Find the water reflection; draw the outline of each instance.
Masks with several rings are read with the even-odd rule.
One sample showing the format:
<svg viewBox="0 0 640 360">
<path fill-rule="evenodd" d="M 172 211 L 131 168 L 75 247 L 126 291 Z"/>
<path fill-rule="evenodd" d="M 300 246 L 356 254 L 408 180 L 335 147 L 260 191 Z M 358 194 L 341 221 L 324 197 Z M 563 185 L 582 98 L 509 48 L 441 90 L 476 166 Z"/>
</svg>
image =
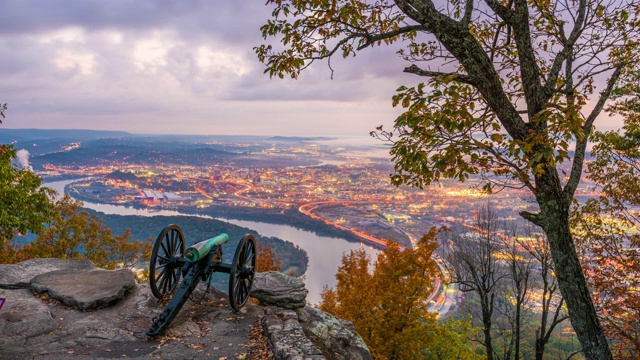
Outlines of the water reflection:
<svg viewBox="0 0 640 360">
<path fill-rule="evenodd" d="M 255 230 L 261 235 L 277 237 L 292 242 L 306 251 L 309 257 L 308 269 L 305 275 L 305 283 L 309 293 L 307 300 L 313 304 L 320 303 L 320 294 L 324 285 L 334 286 L 336 281 L 334 276 L 340 264 L 343 253 L 362 248 L 374 258 L 378 251 L 368 246 L 346 241 L 345 239 L 320 236 L 308 231 L 297 229 L 288 225 L 274 224 L 243 220 L 220 218 L 219 220 Z M 170 210 L 160 210 L 138 209 L 121 205 L 101 204 L 85 202 L 83 207 L 108 214 L 148 216 L 176 216 L 183 215 L 211 218 L 210 216 L 191 214 Z M 77 179 L 44 183 L 43 185 L 55 189 L 60 194 L 64 194 L 64 187 L 68 184 L 79 180 Z"/>
<path fill-rule="evenodd" d="M 320 294 L 324 285 L 334 286 L 336 282 L 335 275 L 340 264 L 343 253 L 362 248 L 372 257 L 376 255 L 378 251 L 370 247 L 350 242 L 340 238 L 332 238 L 323 236 L 319 236 L 311 232 L 294 228 L 290 226 L 264 223 L 243 220 L 227 219 L 219 219 L 241 226 L 256 230 L 259 234 L 267 236 L 274 236 L 294 243 L 306 251 L 309 257 L 308 269 L 306 275 L 305 283 L 309 293 L 307 300 L 314 304 L 320 303 Z"/>
</svg>

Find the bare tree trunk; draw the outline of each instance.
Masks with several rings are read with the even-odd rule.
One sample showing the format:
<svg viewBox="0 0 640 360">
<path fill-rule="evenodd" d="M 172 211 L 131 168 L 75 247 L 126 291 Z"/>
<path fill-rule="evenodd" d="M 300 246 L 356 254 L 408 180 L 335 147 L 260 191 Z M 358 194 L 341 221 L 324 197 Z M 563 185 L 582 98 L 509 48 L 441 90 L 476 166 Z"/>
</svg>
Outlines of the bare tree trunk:
<svg viewBox="0 0 640 360">
<path fill-rule="evenodd" d="M 495 351 L 492 338 L 493 314 L 495 306 L 497 287 L 502 278 L 498 271 L 495 254 L 501 247 L 500 239 L 496 237 L 497 219 L 495 212 L 489 204 L 481 207 L 475 217 L 475 223 L 478 233 L 471 238 L 461 235 L 455 236 L 453 253 L 450 262 L 454 276 L 453 282 L 458 284 L 461 291 L 475 293 L 479 296 L 481 305 L 481 317 L 484 338 L 483 342 L 488 360 L 493 360 L 495 356 Z"/>
<path fill-rule="evenodd" d="M 522 328 L 522 311 L 527 301 L 529 293 L 529 282 L 531 277 L 532 265 L 532 259 L 529 254 L 523 253 L 517 247 L 515 230 L 512 236 L 512 242 L 509 255 L 509 268 L 512 279 L 512 287 L 515 298 L 515 316 L 513 329 L 515 337 L 514 352 L 514 359 L 520 360 L 520 348 Z M 525 261 L 524 256 L 529 256 Z"/>
<path fill-rule="evenodd" d="M 482 316 L 483 326 L 484 340 L 484 344 L 486 351 L 487 360 L 493 360 L 494 355 L 494 351 L 492 341 L 491 328 L 492 330 L 493 295 L 490 300 L 486 293 L 481 295 Z"/>
<path fill-rule="evenodd" d="M 524 305 L 524 298 L 526 295 L 527 289 L 522 289 L 522 292 L 517 295 L 518 297 L 516 305 L 516 310 L 515 325 L 514 329 L 515 333 L 515 338 L 514 359 L 520 359 L 520 349 L 522 320 L 521 319 L 522 308 Z"/>
<path fill-rule="evenodd" d="M 529 239 L 534 238 L 536 239 L 534 243 L 521 243 L 527 251 L 537 262 L 540 266 L 540 275 L 542 282 L 541 286 L 542 294 L 542 304 L 539 324 L 535 336 L 534 352 L 536 360 L 543 360 L 545 347 L 549 340 L 552 333 L 557 325 L 568 319 L 568 315 L 562 310 L 563 298 L 557 295 L 558 290 L 557 286 L 557 282 L 553 274 L 553 263 L 550 252 L 548 241 L 540 236 L 533 233 L 532 227 L 526 228 L 526 234 Z M 554 299 L 557 301 L 553 304 Z"/>
</svg>

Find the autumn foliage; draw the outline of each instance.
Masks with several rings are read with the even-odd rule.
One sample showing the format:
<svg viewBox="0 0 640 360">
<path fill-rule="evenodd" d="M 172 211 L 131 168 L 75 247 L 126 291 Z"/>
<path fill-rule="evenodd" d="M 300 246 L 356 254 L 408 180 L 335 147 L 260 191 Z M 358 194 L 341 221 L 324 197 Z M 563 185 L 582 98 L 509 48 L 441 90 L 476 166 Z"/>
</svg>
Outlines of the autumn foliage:
<svg viewBox="0 0 640 360">
<path fill-rule="evenodd" d="M 101 218 L 94 215 L 90 215 L 87 211 L 81 210 L 82 202 L 72 199 L 68 194 L 55 203 L 53 217 L 46 230 L 34 241 L 24 246 L 16 255 L 16 260 L 24 260 L 30 258 L 38 258 L 51 257 L 72 260 L 87 259 L 92 261 L 98 267 L 109 269 L 125 266 L 134 266 L 142 260 L 150 258 L 151 243 L 147 241 L 130 241 L 131 236 L 128 230 L 122 235 L 112 235 L 111 229 L 107 228 Z"/>
<path fill-rule="evenodd" d="M 438 232 L 435 228 L 422 237 L 414 249 L 402 249 L 392 241 L 379 255 L 372 267 L 371 260 L 364 250 L 356 250 L 344 255 L 336 276 L 337 282 L 336 289 L 325 288 L 322 294 L 322 301 L 319 308 L 336 316 L 353 322 L 375 359 L 471 358 L 472 354 L 468 346 L 462 345 L 467 334 L 463 332 L 454 332 L 450 327 L 437 325 L 436 314 L 428 312 L 427 299 L 433 288 L 437 267 L 431 256 L 437 245 L 435 238 Z M 461 329 L 468 329 L 468 325 L 462 322 L 455 325 Z"/>
<path fill-rule="evenodd" d="M 0 145 L 0 263 L 9 261 L 14 248 L 11 242 L 16 236 L 30 232 L 38 234 L 44 230 L 44 225 L 51 217 L 53 213 L 53 207 L 51 199 L 54 190 L 41 187 L 41 179 L 28 169 L 22 169 L 13 163 L 17 153 L 14 147 L 10 145 Z"/>
<path fill-rule="evenodd" d="M 640 285 L 640 261 L 637 250 L 640 246 L 640 236 L 637 225 L 633 226 L 605 199 L 599 199 L 588 203 L 577 211 L 580 215 L 575 218 L 577 244 L 581 252 L 583 265 L 604 330 L 611 344 L 612 349 L 617 359 L 636 359 L 640 351 Z M 635 226 L 635 234 L 628 233 Z"/>
<path fill-rule="evenodd" d="M 595 136 L 596 121 L 611 102 L 616 90 L 637 67 L 640 57 L 640 3 L 636 0 L 573 0 L 567 1 L 485 0 L 481 1 L 387 0 L 374 1 L 354 0 L 268 0 L 272 16 L 261 28 L 265 43 L 254 49 L 259 60 L 265 64 L 265 72 L 272 76 L 296 78 L 315 61 L 326 61 L 331 69 L 331 59 L 354 57 L 357 51 L 372 51 L 379 46 L 393 44 L 399 55 L 398 63 L 389 66 L 417 76 L 416 81 L 397 88 L 392 104 L 405 110 L 396 118 L 392 129 L 377 128 L 371 135 L 389 142 L 394 168 L 392 184 L 424 187 L 442 179 L 468 180 L 472 177 L 487 191 L 509 187 L 527 189 L 540 208 L 535 212 L 519 212 L 524 219 L 540 227 L 548 240 L 559 286 L 585 357 L 592 360 L 614 359 L 612 354 L 576 250 L 576 241 L 571 233 L 569 213 L 582 177 L 588 147 L 604 140 Z M 630 94 L 620 93 L 622 99 Z"/>
<path fill-rule="evenodd" d="M 96 266 L 109 269 L 125 266 L 133 266 L 142 259 L 148 258 L 151 250 L 151 243 L 144 241 L 130 241 L 131 236 L 128 231 L 122 235 L 114 236 L 100 218 L 81 210 L 82 202 L 74 200 L 67 195 L 54 202 L 55 191 L 41 186 L 42 180 L 29 169 L 20 169 L 12 163 L 16 156 L 16 150 L 10 145 L 0 145 L 0 263 L 15 263 L 34 258 L 57 258 L 73 260 L 86 259 L 93 261 Z M 22 246 L 15 242 L 15 237 L 29 233 L 38 235 L 35 241 Z"/>
<path fill-rule="evenodd" d="M 256 269 L 257 272 L 280 271 L 281 267 L 281 263 L 279 258 L 277 258 L 269 245 L 264 245 L 258 241 L 257 246 Z"/>
<path fill-rule="evenodd" d="M 625 84 L 616 90 L 615 98 L 619 99 L 610 109 L 623 116 L 625 125 L 621 131 L 597 132 L 593 137 L 599 142 L 592 150 L 593 161 L 588 164 L 588 176 L 594 182 L 602 195 L 574 208 L 573 224 L 584 267 L 605 332 L 611 343 L 616 358 L 635 359 L 640 353 L 640 273 L 640 214 L 637 210 L 640 205 L 640 122 L 640 72 L 634 72 L 625 77 Z"/>
</svg>

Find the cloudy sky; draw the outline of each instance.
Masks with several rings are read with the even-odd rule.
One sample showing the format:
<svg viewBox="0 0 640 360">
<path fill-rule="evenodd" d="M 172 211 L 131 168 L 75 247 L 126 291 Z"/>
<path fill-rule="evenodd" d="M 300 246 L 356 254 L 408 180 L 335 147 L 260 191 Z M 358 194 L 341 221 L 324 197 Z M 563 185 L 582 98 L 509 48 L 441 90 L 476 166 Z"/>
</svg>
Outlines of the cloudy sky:
<svg viewBox="0 0 640 360">
<path fill-rule="evenodd" d="M 325 63 L 316 63 L 305 71 L 299 79 L 270 79 L 252 49 L 263 43 L 259 29 L 269 18 L 273 8 L 264 5 L 265 0 L 40 0 L 36 1 L 2 0 L 0 7 L 0 102 L 10 104 L 2 128 L 63 128 L 121 130 L 137 133 L 165 133 L 204 134 L 365 136 L 378 125 L 390 126 L 400 110 L 391 106 L 391 97 L 398 86 L 414 84 L 421 79 L 401 72 L 405 65 L 395 53 L 397 48 L 379 47 L 360 51 L 354 59 L 332 59 L 333 75 Z M 603 116 L 596 124 L 602 129 L 617 128 L 621 121 Z"/>
<path fill-rule="evenodd" d="M 227 1 L 183 0 L 179 1 L 145 0 L 51 0 L 23 1 L 3 0 L 0 13 L 0 101 L 10 104 L 2 128 L 60 128 L 122 130 L 137 133 L 236 134 L 269 135 L 366 135 L 378 125 L 391 124 L 399 110 L 391 107 L 391 97 L 398 85 L 413 83 L 416 79 L 402 73 L 403 64 L 392 49 L 378 48 L 358 53 L 357 57 L 348 61 L 333 60 L 334 80 L 326 63 L 316 63 L 298 79 L 270 79 L 254 54 L 253 47 L 263 43 L 259 29 L 269 17 L 272 9 L 257 0 Z"/>
</svg>

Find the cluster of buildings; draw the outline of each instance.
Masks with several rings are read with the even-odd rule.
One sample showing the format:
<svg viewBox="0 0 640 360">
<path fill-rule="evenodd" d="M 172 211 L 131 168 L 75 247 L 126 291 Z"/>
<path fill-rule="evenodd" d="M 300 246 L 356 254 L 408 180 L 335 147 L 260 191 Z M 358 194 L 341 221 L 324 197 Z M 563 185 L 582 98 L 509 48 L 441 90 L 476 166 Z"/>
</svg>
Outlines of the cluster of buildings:
<svg viewBox="0 0 640 360">
<path fill-rule="evenodd" d="M 449 226 L 470 221 L 480 204 L 490 201 L 479 191 L 469 187 L 474 183 L 462 184 L 452 181 L 423 189 L 396 187 L 390 184 L 389 175 L 392 170 L 389 163 L 385 161 L 365 158 L 349 159 L 340 162 L 334 162 L 330 165 L 287 167 L 247 167 L 215 164 L 209 167 L 197 167 L 165 164 L 161 167 L 130 166 L 125 170 L 133 175 L 125 181 L 106 177 L 101 181 L 94 181 L 76 184 L 75 188 L 98 201 L 110 203 L 129 203 L 155 207 L 178 208 L 182 206 L 195 206 L 201 208 L 220 206 L 241 207 L 248 209 L 284 209 L 309 205 L 308 210 L 335 225 L 364 232 L 383 239 L 390 239 L 406 237 L 415 240 L 434 226 Z M 517 216 L 516 211 L 531 209 L 524 190 L 508 189 L 490 197 L 495 209 L 505 218 Z"/>
</svg>

